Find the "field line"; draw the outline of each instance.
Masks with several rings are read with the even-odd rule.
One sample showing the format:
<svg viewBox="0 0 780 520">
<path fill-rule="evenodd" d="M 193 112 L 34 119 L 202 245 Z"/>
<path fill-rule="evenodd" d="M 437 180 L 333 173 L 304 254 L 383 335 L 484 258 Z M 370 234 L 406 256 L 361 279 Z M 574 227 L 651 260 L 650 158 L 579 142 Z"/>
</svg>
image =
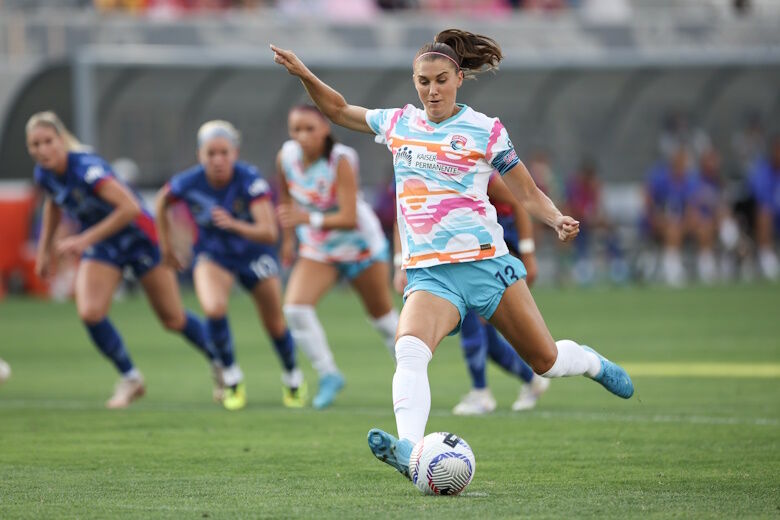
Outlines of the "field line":
<svg viewBox="0 0 780 520">
<path fill-rule="evenodd" d="M 488 419 L 496 417 L 507 418 L 511 417 L 520 420 L 540 419 L 549 420 L 569 420 L 589 422 L 646 423 L 644 424 L 663 423 L 705 425 L 747 425 L 780 427 L 780 419 L 768 417 L 741 417 L 663 414 L 629 414 L 617 412 L 582 412 L 574 410 L 563 410 L 557 411 L 535 410 L 521 413 L 504 410 L 500 410 L 484 417 Z M 63 411 L 90 411 L 110 413 L 118 413 L 105 411 L 101 401 L 10 399 L 0 400 L 0 410 L 29 409 Z M 360 407 L 336 406 L 326 411 L 315 411 L 311 409 L 287 411 L 277 405 L 251 405 L 244 413 L 270 413 L 356 415 L 382 417 L 392 416 L 392 406 L 382 407 Z M 179 413 L 208 412 L 221 415 L 225 412 L 211 403 L 176 403 L 144 402 L 133 408 L 132 412 L 152 412 Z M 454 417 L 448 409 L 434 408 L 429 414 L 433 417 Z M 465 418 L 462 420 L 483 420 L 480 418 Z"/>
</svg>

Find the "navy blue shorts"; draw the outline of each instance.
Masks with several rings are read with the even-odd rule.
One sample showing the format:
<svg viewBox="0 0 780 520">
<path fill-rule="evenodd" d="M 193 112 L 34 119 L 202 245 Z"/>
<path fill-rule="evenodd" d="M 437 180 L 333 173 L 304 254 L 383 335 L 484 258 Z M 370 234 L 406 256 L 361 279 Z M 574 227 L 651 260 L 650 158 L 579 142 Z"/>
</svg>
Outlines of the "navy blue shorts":
<svg viewBox="0 0 780 520">
<path fill-rule="evenodd" d="M 83 252 L 82 258 L 106 263 L 115 266 L 122 272 L 127 266 L 131 268 L 136 278 L 140 279 L 149 271 L 160 263 L 160 252 L 157 244 L 147 237 L 139 235 L 133 232 L 123 232 L 108 239 L 93 245 Z"/>
<path fill-rule="evenodd" d="M 278 276 L 279 272 L 279 265 L 275 253 L 269 249 L 251 254 L 235 257 L 225 254 L 217 254 L 206 251 L 200 251 L 196 252 L 195 263 L 202 260 L 209 260 L 217 264 L 237 277 L 242 286 L 248 291 L 252 291 L 259 281 Z"/>
</svg>

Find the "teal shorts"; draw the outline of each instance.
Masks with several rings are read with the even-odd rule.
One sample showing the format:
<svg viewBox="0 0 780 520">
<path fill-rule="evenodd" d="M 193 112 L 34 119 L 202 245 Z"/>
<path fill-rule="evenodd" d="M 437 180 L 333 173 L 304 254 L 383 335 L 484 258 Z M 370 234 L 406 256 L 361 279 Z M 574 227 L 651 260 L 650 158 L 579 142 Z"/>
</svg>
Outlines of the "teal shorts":
<svg viewBox="0 0 780 520">
<path fill-rule="evenodd" d="M 384 247 L 380 252 L 364 260 L 353 262 L 338 262 L 334 264 L 339 272 L 340 277 L 350 281 L 357 277 L 370 266 L 377 262 L 389 262 L 389 247 Z"/>
<path fill-rule="evenodd" d="M 458 334 L 463 319 L 468 311 L 473 309 L 487 320 L 492 316 L 500 302 L 504 292 L 510 285 L 526 277 L 526 269 L 519 259 L 509 254 L 500 257 L 470 262 L 437 265 L 430 267 L 407 269 L 407 285 L 404 294 L 404 300 L 413 292 L 424 291 L 447 300 L 459 310 L 460 321 L 450 335 Z"/>
</svg>

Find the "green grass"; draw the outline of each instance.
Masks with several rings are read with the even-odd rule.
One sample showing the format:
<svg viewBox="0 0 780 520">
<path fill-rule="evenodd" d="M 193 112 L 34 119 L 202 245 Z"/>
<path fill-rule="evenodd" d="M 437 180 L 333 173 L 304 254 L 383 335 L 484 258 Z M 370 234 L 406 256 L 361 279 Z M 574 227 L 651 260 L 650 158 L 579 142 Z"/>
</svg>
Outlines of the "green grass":
<svg viewBox="0 0 780 520">
<path fill-rule="evenodd" d="M 393 365 L 352 293 L 335 291 L 318 308 L 348 385 L 334 407 L 324 412 L 282 409 L 278 364 L 245 296 L 236 294 L 230 314 L 240 360 L 247 377 L 250 405 L 242 412 L 228 413 L 210 402 L 209 368 L 183 341 L 162 331 L 142 298 L 115 303 L 112 314 L 147 381 L 149 394 L 126 412 L 102 409 L 116 377 L 109 364 L 95 353 L 77 319 L 73 305 L 14 299 L 0 303 L 0 355 L 12 364 L 13 378 L 0 388 L 0 518 L 232 518 L 343 517 L 351 518 L 662 517 L 778 517 L 780 510 L 780 289 L 777 285 L 682 289 L 538 290 L 537 301 L 555 338 L 571 337 L 589 343 L 613 359 L 639 368 L 651 362 L 671 367 L 668 374 L 634 377 L 637 393 L 630 401 L 619 400 L 585 378 L 555 381 L 535 411 L 518 415 L 507 411 L 517 392 L 516 382 L 492 368 L 489 377 L 500 411 L 483 418 L 457 418 L 448 413 L 469 386 L 456 339 L 448 338 L 429 367 L 433 399 L 428 431 L 454 431 L 468 440 L 476 453 L 477 475 L 464 496 L 431 498 L 420 495 L 406 480 L 371 456 L 364 437 L 371 426 L 395 431 L 390 392 Z M 711 367 L 742 366 L 732 377 L 708 376 Z M 679 367 L 704 363 L 695 377 L 679 377 Z M 769 368 L 762 378 L 746 377 L 751 364 Z M 306 360 L 301 360 L 312 388 L 317 384 Z"/>
</svg>

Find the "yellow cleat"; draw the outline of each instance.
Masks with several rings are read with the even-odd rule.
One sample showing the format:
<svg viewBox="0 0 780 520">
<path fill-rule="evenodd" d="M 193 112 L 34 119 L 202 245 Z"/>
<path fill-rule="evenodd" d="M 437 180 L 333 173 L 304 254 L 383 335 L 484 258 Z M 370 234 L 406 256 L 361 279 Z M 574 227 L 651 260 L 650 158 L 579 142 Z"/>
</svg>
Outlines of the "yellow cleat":
<svg viewBox="0 0 780 520">
<path fill-rule="evenodd" d="M 233 411 L 235 410 L 239 410 L 245 407 L 247 402 L 246 392 L 244 383 L 243 382 L 231 387 L 226 387 L 224 390 L 223 405 L 225 409 Z"/>
<path fill-rule="evenodd" d="M 305 381 L 303 381 L 298 388 L 295 389 L 283 386 L 283 405 L 288 408 L 303 408 L 306 402 L 308 395 L 308 390 Z"/>
</svg>

